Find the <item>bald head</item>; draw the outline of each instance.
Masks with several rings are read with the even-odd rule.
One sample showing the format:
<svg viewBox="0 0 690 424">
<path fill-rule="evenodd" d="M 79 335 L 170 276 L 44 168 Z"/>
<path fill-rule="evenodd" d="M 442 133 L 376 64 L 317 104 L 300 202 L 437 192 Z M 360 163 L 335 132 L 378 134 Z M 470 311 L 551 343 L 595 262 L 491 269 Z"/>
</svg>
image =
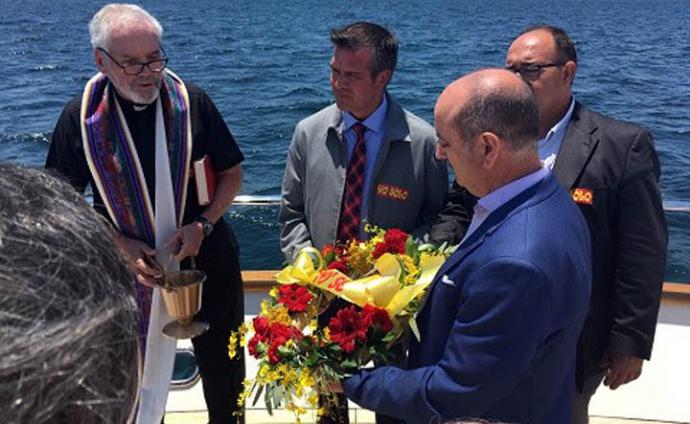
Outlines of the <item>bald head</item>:
<svg viewBox="0 0 690 424">
<path fill-rule="evenodd" d="M 539 122 L 538 110 L 536 101 L 528 85 L 514 73 L 500 69 L 484 69 L 467 75 L 450 84 L 439 97 L 435 110 L 436 119 L 443 117 L 447 122 L 451 122 L 465 143 L 472 143 L 481 133 L 490 132 L 503 139 L 508 147 L 514 150 L 527 149 L 535 149 Z"/>
<path fill-rule="evenodd" d="M 447 160 L 455 171 L 457 182 L 476 196 L 482 197 L 505 184 L 538 169 L 540 164 L 536 148 L 538 125 L 538 114 L 536 101 L 528 86 L 516 74 L 500 69 L 484 69 L 463 77 L 449 85 L 440 96 L 435 109 L 435 123 L 438 139 L 436 154 L 438 158 Z"/>
</svg>

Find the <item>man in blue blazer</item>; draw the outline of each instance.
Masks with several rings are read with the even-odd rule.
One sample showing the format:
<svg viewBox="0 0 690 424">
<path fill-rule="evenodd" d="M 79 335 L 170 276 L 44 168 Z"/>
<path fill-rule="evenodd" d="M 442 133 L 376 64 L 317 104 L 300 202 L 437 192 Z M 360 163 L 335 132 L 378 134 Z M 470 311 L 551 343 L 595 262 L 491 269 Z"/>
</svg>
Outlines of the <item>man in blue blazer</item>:
<svg viewBox="0 0 690 424">
<path fill-rule="evenodd" d="M 659 184 L 660 164 L 650 132 L 636 124 L 616 120 L 593 111 L 577 100 L 573 92 L 573 85 L 579 63 L 575 43 L 563 29 L 548 25 L 538 25 L 526 29 L 512 42 L 506 56 L 506 68 L 520 75 L 530 86 L 539 104 L 540 124 L 538 147 L 540 157 L 553 171 L 583 213 L 591 235 L 593 279 L 589 310 L 578 342 L 576 362 L 576 386 L 573 395 L 573 424 L 588 424 L 588 409 L 590 400 L 602 382 L 612 390 L 637 379 L 642 373 L 643 362 L 651 357 L 666 265 L 668 237 Z M 449 194 L 449 201 L 435 221 L 429 237 L 436 243 L 456 243 L 460 241 L 469 222 L 476 199 L 463 188 L 455 184 Z"/>
<path fill-rule="evenodd" d="M 542 166 L 535 148 L 539 123 L 536 101 L 527 84 L 517 76 L 505 70 L 488 69 L 473 73 L 454 82 L 440 96 L 435 109 L 435 119 L 438 138 L 437 157 L 450 161 L 459 184 L 479 198 L 469 229 L 459 248 L 438 272 L 417 319 L 422 341 L 411 342 L 407 370 L 385 367 L 362 371 L 343 382 L 343 390 L 349 398 L 366 408 L 403 419 L 410 423 L 428 423 L 464 417 L 478 417 L 518 423 L 565 423 L 569 422 L 575 360 L 575 348 L 589 302 L 591 279 L 589 234 L 582 215 L 550 171 Z"/>
</svg>

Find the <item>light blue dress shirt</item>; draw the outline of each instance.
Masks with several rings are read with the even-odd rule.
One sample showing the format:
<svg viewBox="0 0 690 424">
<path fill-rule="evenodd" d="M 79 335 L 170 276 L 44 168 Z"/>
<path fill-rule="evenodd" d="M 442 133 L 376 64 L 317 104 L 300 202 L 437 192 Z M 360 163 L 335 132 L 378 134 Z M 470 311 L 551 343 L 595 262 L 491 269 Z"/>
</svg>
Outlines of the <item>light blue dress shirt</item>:
<svg viewBox="0 0 690 424">
<path fill-rule="evenodd" d="M 366 149 L 365 178 L 364 177 L 363 196 L 361 210 L 361 216 L 362 222 L 368 217 L 368 196 L 373 177 L 374 168 L 378 157 L 379 150 L 386 136 L 386 129 L 387 101 L 385 93 L 381 102 L 377 109 L 363 121 L 360 121 L 366 128 L 364 138 Z M 348 112 L 342 111 L 342 130 L 347 148 L 348 162 L 352 155 L 353 150 L 356 143 L 356 134 L 352 127 L 358 120 Z M 360 237 L 364 239 L 363 228 L 363 224 L 360 227 Z"/>
<path fill-rule="evenodd" d="M 462 244 L 486 219 L 491 213 L 521 193 L 539 182 L 548 176 L 552 172 L 545 166 L 536 171 L 500 187 L 488 194 L 478 200 L 474 208 L 474 213 L 468 229 L 461 243 Z"/>
<path fill-rule="evenodd" d="M 546 167 L 552 170 L 559 150 L 566 133 L 574 108 L 575 102 L 574 98 L 571 98 L 570 106 L 565 114 L 547 133 L 544 138 L 539 139 L 537 142 L 539 156 Z"/>
</svg>

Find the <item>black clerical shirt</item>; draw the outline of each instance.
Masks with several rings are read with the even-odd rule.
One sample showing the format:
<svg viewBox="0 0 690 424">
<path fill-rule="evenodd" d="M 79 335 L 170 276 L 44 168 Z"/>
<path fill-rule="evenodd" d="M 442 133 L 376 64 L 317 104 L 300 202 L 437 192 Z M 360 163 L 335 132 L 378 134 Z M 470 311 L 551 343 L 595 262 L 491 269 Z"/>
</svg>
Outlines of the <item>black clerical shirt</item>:
<svg viewBox="0 0 690 424">
<path fill-rule="evenodd" d="M 192 137 L 193 141 L 192 154 L 192 161 L 201 159 L 208 153 L 215 172 L 222 172 L 240 163 L 244 158 L 215 105 L 203 90 L 192 84 L 186 84 L 190 101 Z M 81 135 L 80 110 L 82 97 L 80 94 L 67 104 L 56 125 L 46 163 L 46 168 L 53 168 L 66 177 L 73 186 L 82 193 L 89 183 L 93 189 L 94 206 L 98 211 L 109 218 L 101 197 L 94 183 L 85 157 Z M 155 208 L 155 122 L 156 110 L 155 103 L 139 111 L 135 110 L 135 105 L 116 94 L 113 89 L 110 95 L 116 95 L 121 106 L 136 148 L 150 195 L 151 204 Z M 188 186 L 184 223 L 190 222 L 203 212 L 203 208 L 198 205 L 195 183 L 191 179 Z"/>
</svg>

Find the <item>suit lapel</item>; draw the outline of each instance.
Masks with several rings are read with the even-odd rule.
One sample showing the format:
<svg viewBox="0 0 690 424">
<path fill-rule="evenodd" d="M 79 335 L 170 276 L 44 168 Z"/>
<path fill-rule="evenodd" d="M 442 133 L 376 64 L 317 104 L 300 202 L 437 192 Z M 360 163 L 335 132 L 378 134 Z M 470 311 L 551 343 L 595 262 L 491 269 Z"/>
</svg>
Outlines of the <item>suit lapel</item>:
<svg viewBox="0 0 690 424">
<path fill-rule="evenodd" d="M 556 158 L 553 171 L 559 179 L 561 186 L 568 190 L 573 187 L 585 166 L 591 154 L 598 143 L 598 139 L 595 135 L 597 128 L 587 117 L 587 110 L 578 102 L 577 101 L 564 139 Z"/>
<path fill-rule="evenodd" d="M 484 230 L 486 222 L 476 230 L 469 239 L 462 243 L 456 251 L 448 258 L 437 272 L 432 282 L 427 289 L 424 299 L 420 307 L 418 314 L 421 314 L 432 295 L 436 284 L 454 268 L 460 264 L 467 255 L 473 251 L 483 243 L 486 237 L 489 232 Z M 491 227 L 491 228 L 498 226 L 499 222 Z"/>
<path fill-rule="evenodd" d="M 544 194 L 539 195 L 538 193 L 549 193 L 557 187 L 553 179 L 553 176 L 549 175 L 548 177 L 524 191 L 491 213 L 483 223 L 463 242 L 455 253 L 444 263 L 436 274 L 432 283 L 427 290 L 426 296 L 419 310 L 419 315 L 423 311 L 429 300 L 432 296 L 436 284 L 455 267 L 460 265 L 465 258 L 483 244 L 487 237 L 497 230 L 508 217 L 522 207 L 521 205 L 525 205 L 541 198 Z M 544 191 L 543 187 L 546 183 L 555 185 L 548 191 Z"/>
<path fill-rule="evenodd" d="M 432 283 L 427 289 L 425 296 L 418 313 L 419 316 L 425 308 L 431 297 L 436 285 L 441 280 L 453 269 L 461 264 L 465 257 L 475 250 L 483 243 L 487 236 L 491 233 L 499 226 L 502 221 L 498 222 L 494 222 L 490 225 L 486 225 L 490 218 L 488 218 L 468 239 L 463 242 L 452 256 L 447 259 L 436 274 Z"/>
</svg>

